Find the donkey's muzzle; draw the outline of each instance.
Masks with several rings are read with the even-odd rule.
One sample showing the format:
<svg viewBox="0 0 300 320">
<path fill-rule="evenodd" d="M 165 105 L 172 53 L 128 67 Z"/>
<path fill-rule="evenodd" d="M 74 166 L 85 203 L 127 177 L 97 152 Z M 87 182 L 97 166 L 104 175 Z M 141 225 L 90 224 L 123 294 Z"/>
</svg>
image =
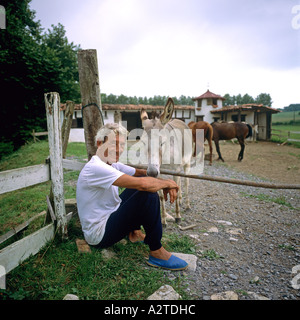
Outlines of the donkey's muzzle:
<svg viewBox="0 0 300 320">
<path fill-rule="evenodd" d="M 147 176 L 155 177 L 156 178 L 159 174 L 159 166 L 155 165 L 149 165 L 147 169 Z"/>
</svg>

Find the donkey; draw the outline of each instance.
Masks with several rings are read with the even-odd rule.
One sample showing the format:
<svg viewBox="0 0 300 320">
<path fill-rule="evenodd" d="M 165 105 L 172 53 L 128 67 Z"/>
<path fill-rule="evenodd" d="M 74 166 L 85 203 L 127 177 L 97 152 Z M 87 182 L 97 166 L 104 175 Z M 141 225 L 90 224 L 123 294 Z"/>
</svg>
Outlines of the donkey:
<svg viewBox="0 0 300 320">
<path fill-rule="evenodd" d="M 192 155 L 192 138 L 191 131 L 187 125 L 182 121 L 178 119 L 172 119 L 172 115 L 174 110 L 174 101 L 169 97 L 163 112 L 160 116 L 150 120 L 147 113 L 143 108 L 141 111 L 141 118 L 144 131 L 140 141 L 148 146 L 144 149 L 147 154 L 148 166 L 147 171 L 147 175 L 157 177 L 160 173 L 160 168 L 170 169 L 179 172 L 183 169 L 185 174 L 188 174 L 190 167 L 190 163 Z M 167 213 L 166 213 L 164 196 L 161 190 L 159 194 L 162 205 L 162 222 L 163 226 L 166 226 L 166 221 Z M 181 187 L 176 202 L 176 211 L 175 222 L 178 223 L 181 221 L 180 209 L 181 193 Z M 186 210 L 190 210 L 189 194 L 188 193 L 189 179 L 185 177 Z M 176 176 L 173 176 L 174 181 L 180 186 L 180 177 Z"/>
</svg>

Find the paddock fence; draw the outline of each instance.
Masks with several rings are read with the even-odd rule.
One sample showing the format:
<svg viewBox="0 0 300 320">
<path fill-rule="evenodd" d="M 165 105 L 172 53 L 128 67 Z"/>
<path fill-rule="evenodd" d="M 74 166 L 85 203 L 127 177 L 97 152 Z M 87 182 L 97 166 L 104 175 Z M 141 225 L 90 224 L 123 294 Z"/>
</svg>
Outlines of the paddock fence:
<svg viewBox="0 0 300 320">
<path fill-rule="evenodd" d="M 277 137 L 281 140 L 285 140 L 284 141 L 283 143 L 290 142 L 299 142 L 300 144 L 300 131 L 285 131 L 277 129 L 274 129 L 272 128 L 271 136 L 273 137 L 273 136 Z M 297 139 L 291 138 L 291 135 L 299 135 L 299 139 Z"/>
</svg>

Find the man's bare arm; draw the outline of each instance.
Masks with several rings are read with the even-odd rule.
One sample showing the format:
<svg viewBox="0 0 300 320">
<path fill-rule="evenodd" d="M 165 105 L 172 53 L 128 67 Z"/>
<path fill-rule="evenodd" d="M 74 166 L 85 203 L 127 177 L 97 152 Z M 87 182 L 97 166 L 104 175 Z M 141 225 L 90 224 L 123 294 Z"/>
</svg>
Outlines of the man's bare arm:
<svg viewBox="0 0 300 320">
<path fill-rule="evenodd" d="M 147 170 L 143 169 L 134 169 L 136 170 L 134 175 L 132 176 L 137 177 L 147 176 Z"/>
<path fill-rule="evenodd" d="M 178 190 L 178 186 L 173 180 L 167 179 L 159 179 L 151 177 L 135 177 L 128 175 L 124 174 L 116 180 L 113 184 L 115 186 L 128 188 L 135 189 L 142 191 L 155 192 L 162 189 L 176 189 L 177 192 Z"/>
</svg>

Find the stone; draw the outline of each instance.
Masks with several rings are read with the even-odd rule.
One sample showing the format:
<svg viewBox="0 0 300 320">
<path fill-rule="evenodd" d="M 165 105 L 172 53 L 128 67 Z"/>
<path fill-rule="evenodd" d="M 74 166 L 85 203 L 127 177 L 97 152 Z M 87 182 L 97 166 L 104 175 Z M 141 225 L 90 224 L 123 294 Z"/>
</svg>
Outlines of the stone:
<svg viewBox="0 0 300 320">
<path fill-rule="evenodd" d="M 270 300 L 270 299 L 264 296 L 258 294 L 254 292 L 249 292 L 251 291 L 247 292 L 247 294 L 253 298 L 253 300 Z"/>
<path fill-rule="evenodd" d="M 186 261 L 189 265 L 187 269 L 184 271 L 190 272 L 194 272 L 196 271 L 197 263 L 197 256 L 190 254 L 178 253 L 174 253 L 172 252 L 173 255 L 181 259 Z"/>
<path fill-rule="evenodd" d="M 235 292 L 231 291 L 225 291 L 225 292 L 213 294 L 211 297 L 211 300 L 239 300 L 238 296 Z"/>
<path fill-rule="evenodd" d="M 232 235 L 241 235 L 242 233 L 242 229 L 238 228 L 230 228 L 226 229 L 226 232 Z"/>
<path fill-rule="evenodd" d="M 161 287 L 151 295 L 146 299 L 148 300 L 177 300 L 181 299 L 181 296 L 169 285 L 165 285 Z"/>
<path fill-rule="evenodd" d="M 102 256 L 104 260 L 109 260 L 113 258 L 116 258 L 117 257 L 116 253 L 112 251 L 107 249 L 103 249 L 101 252 Z"/>
<path fill-rule="evenodd" d="M 252 283 L 258 283 L 259 282 L 259 278 L 260 277 L 256 276 L 251 280 L 250 279 L 250 283 L 254 284 Z"/>
<path fill-rule="evenodd" d="M 208 232 L 213 233 L 218 233 L 219 232 L 217 227 L 211 227 L 208 231 Z"/>
<path fill-rule="evenodd" d="M 190 234 L 189 237 L 191 237 L 191 238 L 196 240 L 199 241 L 200 241 L 200 236 L 195 234 Z"/>
<path fill-rule="evenodd" d="M 76 239 L 76 243 L 78 250 L 78 252 L 83 253 L 91 253 L 91 251 L 90 247 L 87 242 L 83 239 Z"/>
<path fill-rule="evenodd" d="M 219 224 L 231 226 L 233 224 L 231 222 L 223 220 L 216 220 L 215 222 L 219 223 Z"/>
<path fill-rule="evenodd" d="M 237 276 L 233 274 L 229 274 L 228 277 L 234 280 L 237 280 L 239 278 Z"/>
<path fill-rule="evenodd" d="M 72 294 L 68 294 L 62 299 L 65 300 L 79 300 L 78 296 Z"/>
<path fill-rule="evenodd" d="M 129 242 L 125 239 L 121 239 L 119 242 L 120 244 L 125 245 Z"/>
</svg>

